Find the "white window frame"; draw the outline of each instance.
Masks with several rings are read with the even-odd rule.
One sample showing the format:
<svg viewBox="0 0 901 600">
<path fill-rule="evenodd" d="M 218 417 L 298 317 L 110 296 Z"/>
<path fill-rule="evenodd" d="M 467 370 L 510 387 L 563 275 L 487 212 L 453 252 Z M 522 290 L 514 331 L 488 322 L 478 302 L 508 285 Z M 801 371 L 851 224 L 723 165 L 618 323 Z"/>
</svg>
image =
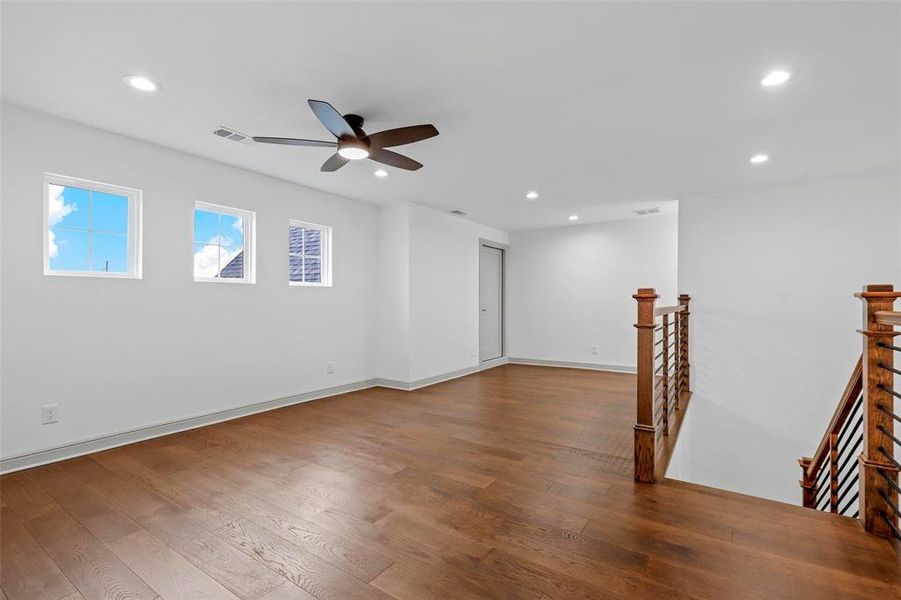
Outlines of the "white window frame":
<svg viewBox="0 0 901 600">
<path fill-rule="evenodd" d="M 255 239 L 256 215 L 253 211 L 200 201 L 195 201 L 192 213 L 191 247 L 192 251 L 192 276 L 193 274 L 193 265 L 194 247 L 197 242 L 194 238 L 195 232 L 195 209 L 238 217 L 243 220 L 244 254 L 244 278 L 198 277 L 194 275 L 194 282 L 241 284 L 255 284 Z M 221 236 L 221 230 L 217 233 Z"/>
<path fill-rule="evenodd" d="M 287 231 L 288 235 L 288 245 L 289 249 L 288 254 L 288 280 L 289 286 L 296 287 L 332 287 L 332 227 L 294 219 L 289 219 L 288 227 Z M 320 274 L 321 278 L 320 282 L 296 282 L 290 280 L 290 229 L 293 227 L 299 227 L 307 229 L 315 229 L 320 231 Z"/>
<path fill-rule="evenodd" d="M 44 173 L 43 198 L 43 241 L 44 275 L 129 279 L 142 279 L 142 190 L 52 173 Z M 50 185 L 54 185 L 77 188 L 95 192 L 125 196 L 128 200 L 127 253 L 127 271 L 121 272 L 55 270 L 50 267 L 49 213 Z M 93 229 L 86 229 L 89 233 L 93 234 Z M 89 265 L 92 260 L 89 254 Z"/>
</svg>

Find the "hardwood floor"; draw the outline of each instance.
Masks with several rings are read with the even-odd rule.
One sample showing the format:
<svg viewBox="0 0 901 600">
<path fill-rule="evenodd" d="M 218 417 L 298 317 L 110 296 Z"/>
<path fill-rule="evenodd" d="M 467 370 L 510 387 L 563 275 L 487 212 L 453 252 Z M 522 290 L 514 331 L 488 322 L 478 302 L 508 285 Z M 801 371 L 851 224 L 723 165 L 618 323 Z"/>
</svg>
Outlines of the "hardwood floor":
<svg viewBox="0 0 901 600">
<path fill-rule="evenodd" d="M 854 520 L 669 480 L 655 486 L 632 483 L 633 376 L 622 374 L 510 365 L 412 392 L 372 389 L 291 407 L 0 477 L 0 586 L 3 600 L 125 598 L 285 600 L 290 599 L 562 598 L 901 598 L 901 564 L 890 544 L 864 534 Z"/>
</svg>

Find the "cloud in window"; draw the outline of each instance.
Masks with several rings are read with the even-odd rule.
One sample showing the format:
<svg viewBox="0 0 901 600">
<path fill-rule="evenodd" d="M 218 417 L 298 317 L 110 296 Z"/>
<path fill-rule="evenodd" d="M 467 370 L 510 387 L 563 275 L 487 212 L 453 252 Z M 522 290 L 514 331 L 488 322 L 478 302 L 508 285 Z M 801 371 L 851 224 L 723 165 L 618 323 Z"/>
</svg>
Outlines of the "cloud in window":
<svg viewBox="0 0 901 600">
<path fill-rule="evenodd" d="M 63 195 L 65 187 L 49 183 L 48 214 L 48 226 L 51 227 L 55 226 L 71 213 L 77 210 L 76 203 L 66 204 Z M 48 244 L 49 256 L 52 258 L 58 256 L 58 247 L 55 241 L 55 236 L 52 230 L 48 232 Z"/>
<path fill-rule="evenodd" d="M 240 253 L 241 249 L 232 249 L 221 247 L 217 244 L 219 237 L 213 237 L 208 243 L 197 250 L 194 255 L 194 276 L 204 278 L 214 278 L 218 276 L 221 267 L 226 265 Z M 221 239 L 223 243 L 228 243 L 228 238 L 222 237 Z"/>
</svg>

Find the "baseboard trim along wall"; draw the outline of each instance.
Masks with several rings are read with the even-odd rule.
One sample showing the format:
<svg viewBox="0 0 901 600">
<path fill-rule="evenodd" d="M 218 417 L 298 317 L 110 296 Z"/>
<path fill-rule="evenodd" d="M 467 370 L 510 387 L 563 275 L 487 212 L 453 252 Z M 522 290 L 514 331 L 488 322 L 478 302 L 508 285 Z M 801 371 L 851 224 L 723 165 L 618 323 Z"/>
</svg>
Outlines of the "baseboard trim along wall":
<svg viewBox="0 0 901 600">
<path fill-rule="evenodd" d="M 509 364 L 516 364 L 540 366 L 569 368 L 595 370 L 608 372 L 629 373 L 635 374 L 637 371 L 636 367 L 623 365 L 612 365 L 596 363 L 565 361 L 511 357 L 509 357 Z"/>
<path fill-rule="evenodd" d="M 407 383 L 398 381 L 382 379 L 372 379 L 323 389 L 190 417 L 84 440 L 46 449 L 0 459 L 0 474 L 5 474 L 146 440 L 280 408 L 374 387 L 382 387 L 410 391 L 505 364 L 509 361 L 505 357 L 475 366 Z"/>
<path fill-rule="evenodd" d="M 0 474 L 8 473 L 80 456 L 112 448 L 205 426 L 283 407 L 369 388 L 376 386 L 376 380 L 372 379 L 323 389 L 190 417 L 84 440 L 60 446 L 0 459 Z"/>
<path fill-rule="evenodd" d="M 506 356 L 476 365 L 455 371 L 417 380 L 412 382 L 404 382 L 396 380 L 384 379 L 375 379 L 375 385 L 388 388 L 409 391 L 425 387 L 485 370 L 500 366 L 509 362 Z"/>
</svg>

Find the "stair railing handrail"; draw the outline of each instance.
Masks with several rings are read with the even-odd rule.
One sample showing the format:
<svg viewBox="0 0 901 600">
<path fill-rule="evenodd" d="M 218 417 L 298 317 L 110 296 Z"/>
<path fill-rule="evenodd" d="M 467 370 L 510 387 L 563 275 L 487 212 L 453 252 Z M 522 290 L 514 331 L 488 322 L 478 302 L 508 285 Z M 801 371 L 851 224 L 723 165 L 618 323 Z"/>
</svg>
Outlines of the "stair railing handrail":
<svg viewBox="0 0 901 600">
<path fill-rule="evenodd" d="M 828 479 L 830 486 L 830 499 L 829 506 L 831 512 L 838 512 L 837 499 L 838 489 L 838 452 L 840 448 L 840 434 L 847 429 L 852 413 L 856 413 L 861 396 L 863 384 L 862 373 L 862 355 L 858 360 L 834 413 L 813 457 L 803 457 L 799 461 L 802 471 L 802 479 L 799 483 L 804 491 L 803 496 L 803 506 L 816 509 L 816 499 L 821 496 L 818 484 L 822 480 L 823 470 L 827 465 L 833 470 Z"/>
<path fill-rule="evenodd" d="M 895 355 L 901 351 L 894 338 L 901 334 L 895 327 L 901 327 L 901 312 L 894 311 L 894 302 L 901 294 L 888 284 L 870 284 L 854 295 L 863 301 L 863 326 L 858 332 L 862 335 L 863 345 L 861 357 L 813 458 L 801 458 L 803 498 L 803 506 L 858 518 L 866 531 L 880 536 L 901 538 L 899 501 L 901 464 L 897 458 L 901 453 L 901 440 L 895 432 L 895 421 L 901 423 L 901 411 L 895 408 L 901 398 L 901 392 L 894 387 L 894 375 L 901 375 L 901 369 L 896 368 Z"/>
<path fill-rule="evenodd" d="M 659 296 L 653 288 L 641 288 L 632 296 L 637 302 L 637 368 L 636 423 L 634 427 L 634 479 L 640 482 L 653 483 L 664 474 L 690 395 L 689 324 L 689 295 L 683 294 L 678 297 L 678 304 L 667 306 L 655 306 Z"/>
</svg>

